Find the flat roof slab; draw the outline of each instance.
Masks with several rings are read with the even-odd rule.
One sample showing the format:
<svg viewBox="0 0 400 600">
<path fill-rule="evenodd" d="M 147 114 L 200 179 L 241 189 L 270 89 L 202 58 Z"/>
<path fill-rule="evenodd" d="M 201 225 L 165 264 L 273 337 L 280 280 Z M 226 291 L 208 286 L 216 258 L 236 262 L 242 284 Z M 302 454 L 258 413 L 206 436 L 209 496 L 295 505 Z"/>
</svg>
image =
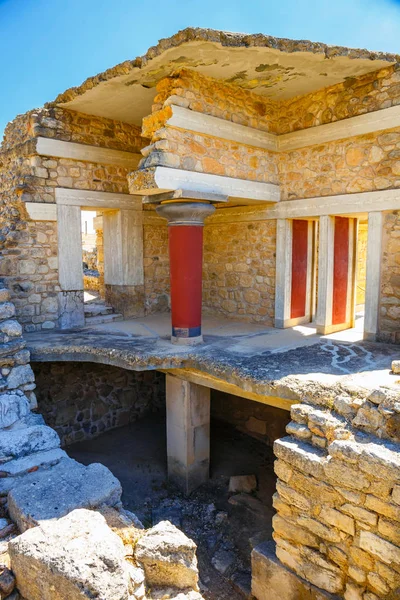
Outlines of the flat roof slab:
<svg viewBox="0 0 400 600">
<path fill-rule="evenodd" d="M 313 326 L 279 330 L 261 325 L 205 317 L 203 327 L 205 344 L 193 347 L 172 345 L 170 341 L 170 315 L 165 314 L 66 331 L 55 331 L 26 334 L 27 345 L 33 362 L 64 361 L 91 362 L 112 365 L 131 370 L 178 370 L 194 370 L 234 385 L 247 392 L 293 400 L 300 400 L 309 395 L 325 397 L 340 393 L 350 385 L 354 394 L 365 395 L 365 391 L 384 386 L 400 392 L 400 377 L 391 373 L 391 362 L 399 357 L 399 351 L 397 346 L 362 341 L 356 329 L 328 336 L 318 336 Z"/>
</svg>

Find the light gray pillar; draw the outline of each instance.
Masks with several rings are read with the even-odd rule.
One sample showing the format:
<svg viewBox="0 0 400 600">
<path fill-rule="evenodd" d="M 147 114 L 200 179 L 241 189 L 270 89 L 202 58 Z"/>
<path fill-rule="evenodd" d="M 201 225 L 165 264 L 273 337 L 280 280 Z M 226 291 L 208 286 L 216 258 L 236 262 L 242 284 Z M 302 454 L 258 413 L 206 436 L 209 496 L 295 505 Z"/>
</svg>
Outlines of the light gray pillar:
<svg viewBox="0 0 400 600">
<path fill-rule="evenodd" d="M 61 329 L 67 329 L 84 325 L 84 306 L 83 283 L 82 250 L 81 223 L 81 207 L 59 204 L 57 204 L 58 251 L 58 258 L 59 280 L 61 291 L 58 296 L 59 312 L 59 324 Z"/>
<path fill-rule="evenodd" d="M 167 374 L 166 379 L 167 429 L 168 478 L 187 494 L 209 479 L 210 445 L 210 389 L 200 385 L 194 384 L 174 376 Z"/>
<path fill-rule="evenodd" d="M 334 219 L 330 216 L 320 216 L 318 272 L 318 293 L 316 323 L 318 333 L 324 334 L 329 333 L 332 325 L 332 310 L 333 288 L 334 241 Z"/>
<path fill-rule="evenodd" d="M 379 316 L 379 309 L 381 278 L 382 240 L 383 230 L 383 212 L 370 212 L 368 216 L 367 250 L 366 271 L 365 315 L 364 332 L 364 339 L 374 341 L 378 332 Z"/>
<path fill-rule="evenodd" d="M 144 316 L 144 288 L 143 265 L 143 219 L 142 210 L 123 210 L 112 210 L 103 212 L 104 260 L 104 276 L 106 301 L 110 304 L 126 318 Z"/>
<path fill-rule="evenodd" d="M 292 250 L 292 222 L 287 219 L 277 219 L 277 226 L 276 261 L 276 280 L 275 303 L 275 328 L 284 328 L 290 317 L 291 291 Z"/>
</svg>

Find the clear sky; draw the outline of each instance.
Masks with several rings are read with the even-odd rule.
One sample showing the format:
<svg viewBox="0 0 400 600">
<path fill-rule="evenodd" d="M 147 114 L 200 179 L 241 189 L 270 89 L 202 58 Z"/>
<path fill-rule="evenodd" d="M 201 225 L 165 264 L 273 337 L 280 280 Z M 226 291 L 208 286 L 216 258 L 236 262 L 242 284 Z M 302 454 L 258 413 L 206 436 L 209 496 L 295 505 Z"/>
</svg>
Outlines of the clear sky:
<svg viewBox="0 0 400 600">
<path fill-rule="evenodd" d="M 275 36 L 316 41 L 334 44 L 400 53 L 400 0 L 146 0 L 0 0 L 0 91 L 0 138 L 6 123 L 17 115 L 55 98 L 57 94 L 118 63 L 142 54 L 162 37 L 166 37 L 188 26 L 206 27 L 238 32 L 263 33 Z"/>
</svg>

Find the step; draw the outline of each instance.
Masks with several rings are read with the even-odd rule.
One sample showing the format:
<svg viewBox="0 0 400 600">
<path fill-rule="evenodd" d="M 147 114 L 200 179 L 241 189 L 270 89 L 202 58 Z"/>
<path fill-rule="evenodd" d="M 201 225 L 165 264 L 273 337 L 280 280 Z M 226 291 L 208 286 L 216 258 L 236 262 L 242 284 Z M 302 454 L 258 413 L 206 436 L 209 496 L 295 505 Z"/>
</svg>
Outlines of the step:
<svg viewBox="0 0 400 600">
<path fill-rule="evenodd" d="M 123 316 L 122 314 L 118 314 L 112 313 L 114 314 L 100 315 L 88 317 L 85 318 L 85 324 L 86 326 L 91 325 L 96 325 L 104 323 L 107 323 L 115 321 L 119 321 L 123 320 Z"/>
<path fill-rule="evenodd" d="M 93 316 L 110 314 L 114 312 L 114 309 L 110 306 L 108 306 L 104 304 L 97 303 L 95 304 L 85 304 L 84 309 L 85 316 L 86 315 L 91 315 Z"/>
</svg>

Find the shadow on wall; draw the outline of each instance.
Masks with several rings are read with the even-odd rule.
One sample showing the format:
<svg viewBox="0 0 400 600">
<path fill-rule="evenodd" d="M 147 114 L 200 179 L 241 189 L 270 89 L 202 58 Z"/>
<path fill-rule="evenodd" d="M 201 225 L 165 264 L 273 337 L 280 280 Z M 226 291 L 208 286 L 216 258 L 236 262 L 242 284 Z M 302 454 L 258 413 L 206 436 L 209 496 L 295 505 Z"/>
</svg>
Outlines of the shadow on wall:
<svg viewBox="0 0 400 600">
<path fill-rule="evenodd" d="M 55 362 L 51 363 L 32 363 L 38 389 L 38 410 L 43 416 L 47 424 L 55 429 L 59 435 L 63 446 L 94 437 L 108 430 L 134 422 L 149 412 L 165 410 L 165 375 L 154 371 L 135 372 L 111 366 L 89 363 L 65 362 Z"/>
<path fill-rule="evenodd" d="M 211 390 L 211 416 L 216 419 L 229 423 L 234 426 L 238 430 L 271 446 L 276 439 L 286 436 L 286 432 L 285 428 L 290 421 L 290 413 L 287 411 L 244 398 L 232 395 L 216 390 Z"/>
</svg>

